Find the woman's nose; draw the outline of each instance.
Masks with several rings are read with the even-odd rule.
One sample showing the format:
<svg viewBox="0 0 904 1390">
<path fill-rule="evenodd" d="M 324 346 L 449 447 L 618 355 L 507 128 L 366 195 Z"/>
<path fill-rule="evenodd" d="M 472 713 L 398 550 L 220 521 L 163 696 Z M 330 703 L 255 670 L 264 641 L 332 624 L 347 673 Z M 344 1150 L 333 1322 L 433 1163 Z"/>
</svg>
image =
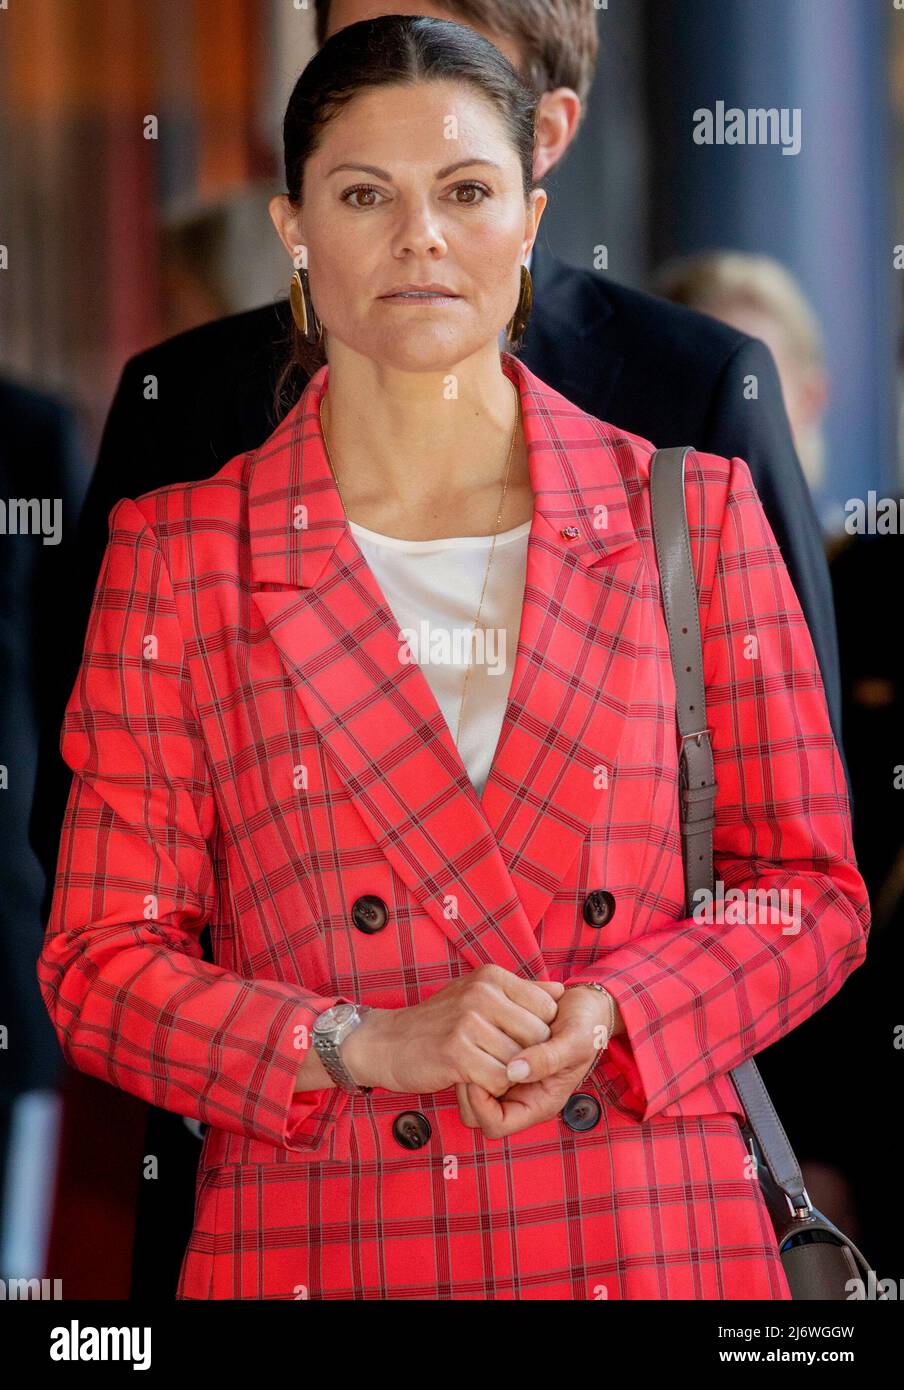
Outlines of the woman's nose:
<svg viewBox="0 0 904 1390">
<path fill-rule="evenodd" d="M 421 206 L 402 213 L 395 233 L 393 249 L 397 255 L 406 251 L 422 254 L 437 250 L 445 252 L 446 243 L 441 224 L 441 220 L 434 209 L 428 206 Z"/>
</svg>

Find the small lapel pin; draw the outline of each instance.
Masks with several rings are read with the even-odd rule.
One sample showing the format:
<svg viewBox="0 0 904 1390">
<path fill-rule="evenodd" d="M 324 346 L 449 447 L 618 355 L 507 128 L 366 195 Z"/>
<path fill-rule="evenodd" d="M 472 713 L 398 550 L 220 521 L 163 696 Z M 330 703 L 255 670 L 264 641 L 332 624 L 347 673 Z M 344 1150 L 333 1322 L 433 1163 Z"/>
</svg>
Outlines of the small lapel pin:
<svg viewBox="0 0 904 1390">
<path fill-rule="evenodd" d="M 579 537 L 580 533 L 579 528 L 572 526 L 561 528 L 561 534 L 564 538 L 571 539 Z"/>
</svg>

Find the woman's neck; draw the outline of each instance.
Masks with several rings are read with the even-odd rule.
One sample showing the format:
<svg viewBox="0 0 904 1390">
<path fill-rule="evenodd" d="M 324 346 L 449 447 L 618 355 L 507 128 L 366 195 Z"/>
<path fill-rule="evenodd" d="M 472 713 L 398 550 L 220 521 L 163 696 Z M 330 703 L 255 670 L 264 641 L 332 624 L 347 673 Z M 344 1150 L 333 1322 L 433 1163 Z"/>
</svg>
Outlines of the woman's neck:
<svg viewBox="0 0 904 1390">
<path fill-rule="evenodd" d="M 433 373 L 402 373 L 340 349 L 330 355 L 329 386 L 323 401 L 323 427 L 348 517 L 380 531 L 373 518 L 402 518 L 409 531 L 439 528 L 437 534 L 491 534 L 494 528 L 514 430 L 515 438 L 500 529 L 508 529 L 531 515 L 532 497 L 517 386 L 502 371 L 495 343 L 491 352 L 471 357 L 456 370 Z M 450 392 L 450 377 L 455 383 L 455 393 Z"/>
</svg>

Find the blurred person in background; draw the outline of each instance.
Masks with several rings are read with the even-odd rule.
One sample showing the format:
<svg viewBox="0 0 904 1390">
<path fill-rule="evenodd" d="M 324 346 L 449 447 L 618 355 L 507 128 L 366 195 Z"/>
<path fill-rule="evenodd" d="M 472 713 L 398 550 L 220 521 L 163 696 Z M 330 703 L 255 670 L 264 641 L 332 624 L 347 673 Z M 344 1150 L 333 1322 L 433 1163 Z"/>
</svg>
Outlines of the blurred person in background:
<svg viewBox="0 0 904 1390">
<path fill-rule="evenodd" d="M 763 1075 L 800 1153 L 807 1188 L 814 1203 L 862 1241 L 883 1269 L 893 1267 L 897 1234 L 883 1212 L 875 1178 L 875 1157 L 883 1141 L 885 1112 L 872 1100 L 901 1088 L 892 1028 L 892 983 L 901 978 L 902 895 L 904 887 L 904 647 L 889 637 L 888 597 L 904 586 L 904 535 L 856 535 L 839 529 L 836 515 L 824 512 L 840 650 L 843 709 L 843 739 L 852 792 L 855 848 L 874 911 L 870 956 L 855 981 L 802 1029 L 791 1034 L 759 1058 Z M 659 268 L 650 281 L 653 289 L 672 301 L 712 315 L 766 342 L 776 362 L 795 443 L 810 488 L 818 499 L 825 472 L 824 417 L 831 397 L 822 329 L 813 308 L 791 271 L 771 257 L 733 251 L 715 251 L 672 259 Z M 875 1082 L 867 1105 L 857 1073 L 866 1058 Z M 801 1095 L 800 1076 L 812 1078 Z"/>
<path fill-rule="evenodd" d="M 541 234 L 526 261 L 532 281 L 533 309 L 518 355 L 527 368 L 589 413 L 660 444 L 691 444 L 703 451 L 746 460 L 813 638 L 835 737 L 841 733 L 837 647 L 828 572 L 812 501 L 794 448 L 773 357 L 761 341 L 703 314 L 625 286 L 605 274 L 564 264 L 551 253 Z M 78 569 L 73 575 L 70 649 L 61 657 L 56 693 L 60 718 L 47 739 L 46 760 L 59 768 L 58 727 L 78 666 L 92 596 L 107 539 L 110 513 L 117 501 L 177 481 L 208 477 L 232 458 L 264 441 L 307 381 L 299 367 L 282 376 L 293 329 L 288 300 L 283 299 L 186 331 L 127 360 L 111 407 L 80 528 Z M 317 44 L 349 24 L 389 13 L 420 14 L 464 23 L 499 47 L 539 98 L 534 174 L 539 180 L 563 160 L 584 119 L 598 53 L 597 14 L 585 0 L 449 0 L 445 3 L 381 3 L 377 0 L 315 0 Z M 174 1162 L 165 1166 L 167 1181 L 143 1184 L 139 1247 L 146 1236 L 154 1250 L 135 1267 L 155 1288 L 175 1277 L 190 1211 L 190 1184 L 168 1180 L 180 1165 L 185 1131 L 173 1137 L 174 1117 L 160 1110 L 151 1118 L 153 1150 L 168 1149 L 166 1134 L 174 1138 Z M 51 797 L 36 802 L 32 836 L 48 874 L 47 914 L 65 800 L 50 776 Z M 757 401 L 746 399 L 745 383 L 751 374 L 760 381 Z M 179 1230 L 169 1245 L 160 1237 L 169 1222 Z M 152 400 L 145 389 L 148 378 L 159 386 Z M 155 1270 L 152 1256 L 168 1262 Z"/>
<path fill-rule="evenodd" d="M 816 313 L 791 272 L 773 257 L 725 250 L 676 258 L 664 264 L 651 278 L 651 290 L 672 302 L 708 314 L 765 343 L 775 361 L 795 447 L 815 503 L 820 504 L 825 475 L 825 438 L 823 422 L 830 398 L 822 331 Z"/>
</svg>

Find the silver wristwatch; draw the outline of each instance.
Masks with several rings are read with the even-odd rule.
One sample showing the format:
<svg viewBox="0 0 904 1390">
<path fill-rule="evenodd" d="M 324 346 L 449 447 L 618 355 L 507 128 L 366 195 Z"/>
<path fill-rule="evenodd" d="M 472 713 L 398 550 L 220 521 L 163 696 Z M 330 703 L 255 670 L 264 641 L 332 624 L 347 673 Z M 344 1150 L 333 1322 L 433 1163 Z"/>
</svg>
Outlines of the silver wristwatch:
<svg viewBox="0 0 904 1390">
<path fill-rule="evenodd" d="M 326 1070 L 339 1087 L 347 1092 L 369 1094 L 374 1087 L 360 1085 L 354 1081 L 343 1061 L 339 1049 L 341 1044 L 362 1021 L 365 1014 L 370 1012 L 371 1006 L 346 1002 L 340 1002 L 326 1010 L 316 1018 L 312 1031 L 312 1042 Z"/>
</svg>

